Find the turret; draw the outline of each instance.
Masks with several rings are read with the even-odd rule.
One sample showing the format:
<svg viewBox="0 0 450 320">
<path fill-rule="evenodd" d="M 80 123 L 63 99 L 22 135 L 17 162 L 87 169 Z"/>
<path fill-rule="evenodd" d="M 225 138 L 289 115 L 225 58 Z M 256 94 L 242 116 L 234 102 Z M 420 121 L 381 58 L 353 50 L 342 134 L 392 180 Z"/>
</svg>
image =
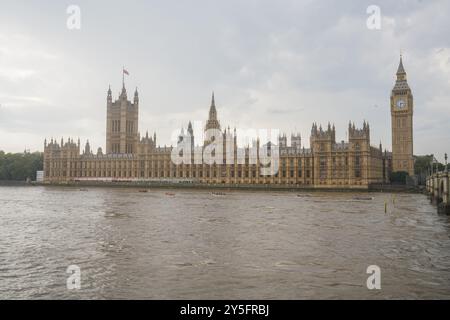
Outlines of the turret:
<svg viewBox="0 0 450 320">
<path fill-rule="evenodd" d="M 291 146 L 299 150 L 300 148 L 301 150 L 301 136 L 298 132 L 297 134 L 291 134 Z"/>
<path fill-rule="evenodd" d="M 87 154 L 91 154 L 90 143 L 89 145 L 89 140 L 87 140 L 85 147 L 84 154 L 89 155 Z"/>
<path fill-rule="evenodd" d="M 410 88 L 407 81 L 407 75 L 404 66 L 403 67 L 402 55 L 400 55 L 400 60 L 398 68 L 396 74 L 396 82 L 394 86 L 392 94 L 393 93 L 404 94 L 406 90 L 406 92 L 410 92 Z"/>
<path fill-rule="evenodd" d="M 285 133 L 284 133 L 278 137 L 278 143 L 280 148 L 288 147 L 287 146 L 287 137 Z"/>
<path fill-rule="evenodd" d="M 184 133 L 184 128 L 182 128 L 181 131 L 180 135 L 178 137 L 178 142 L 176 143 L 180 143 L 180 142 L 184 141 L 185 134 Z"/>
<path fill-rule="evenodd" d="M 191 147 L 193 151 L 194 143 L 194 134 L 192 125 L 191 121 L 189 121 L 188 126 L 187 133 L 191 140 Z"/>
<path fill-rule="evenodd" d="M 187 132 L 192 136 L 193 136 L 193 129 L 191 121 L 189 121 L 188 126 Z"/>
<path fill-rule="evenodd" d="M 122 90 L 119 97 L 122 100 L 127 100 L 127 94 L 124 82 L 123 83 Z"/>
<path fill-rule="evenodd" d="M 317 124 L 314 122 L 312 125 L 311 132 L 311 136 L 317 134 Z"/>
<path fill-rule="evenodd" d="M 317 127 L 317 123 L 313 123 L 311 131 L 311 138 L 315 139 L 326 140 L 330 140 L 331 142 L 335 142 L 335 125 L 333 125 L 329 122 L 328 121 L 327 128 L 325 131 L 322 127 L 320 124 L 318 129 Z"/>
<path fill-rule="evenodd" d="M 400 55 L 400 60 L 398 68 L 396 73 L 398 81 L 399 80 L 406 80 L 406 72 L 403 65 L 402 59 L 402 55 Z"/>
<path fill-rule="evenodd" d="M 323 129 L 321 124 L 317 130 L 317 125 L 318 124 L 314 123 L 311 131 L 310 144 L 311 148 L 316 152 L 321 151 L 327 151 L 332 149 L 332 145 L 336 143 L 335 140 L 335 126 L 328 122 L 326 131 Z"/>
<path fill-rule="evenodd" d="M 210 108 L 209 119 L 213 120 L 217 120 L 217 113 L 216 109 L 215 102 L 214 92 L 212 92 L 212 97 L 211 104 Z"/>
<path fill-rule="evenodd" d="M 365 121 L 364 121 L 362 129 L 360 129 L 356 128 L 354 123 L 350 126 L 349 127 L 349 132 L 348 134 L 349 138 L 349 142 L 354 144 L 357 145 L 360 150 L 365 149 L 370 147 L 370 133 L 369 124 Z"/>
<path fill-rule="evenodd" d="M 210 107 L 208 120 L 206 129 L 219 129 L 220 131 L 220 125 L 217 118 L 217 112 L 215 102 L 214 92 L 212 92 L 211 104 Z"/>
<path fill-rule="evenodd" d="M 137 105 L 139 104 L 139 99 L 137 87 L 136 87 L 134 95 L 134 104 Z"/>
<path fill-rule="evenodd" d="M 110 85 L 107 93 L 107 103 L 109 107 L 112 103 L 112 93 Z"/>
<path fill-rule="evenodd" d="M 204 140 L 205 145 L 206 145 L 213 141 L 217 136 L 221 135 L 221 129 L 220 124 L 217 118 L 217 109 L 216 111 L 214 92 L 212 94 L 211 103 L 208 120 L 207 120 L 205 128 L 205 142 Z"/>
</svg>

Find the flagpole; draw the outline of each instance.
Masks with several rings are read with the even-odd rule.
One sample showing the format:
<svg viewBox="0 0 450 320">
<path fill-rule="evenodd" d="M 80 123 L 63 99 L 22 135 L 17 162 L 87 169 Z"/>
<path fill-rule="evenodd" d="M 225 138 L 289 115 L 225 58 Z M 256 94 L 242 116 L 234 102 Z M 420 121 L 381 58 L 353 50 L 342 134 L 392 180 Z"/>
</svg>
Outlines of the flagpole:
<svg viewBox="0 0 450 320">
<path fill-rule="evenodd" d="M 122 70 L 123 82 L 123 89 L 124 87 L 124 65 Z"/>
</svg>

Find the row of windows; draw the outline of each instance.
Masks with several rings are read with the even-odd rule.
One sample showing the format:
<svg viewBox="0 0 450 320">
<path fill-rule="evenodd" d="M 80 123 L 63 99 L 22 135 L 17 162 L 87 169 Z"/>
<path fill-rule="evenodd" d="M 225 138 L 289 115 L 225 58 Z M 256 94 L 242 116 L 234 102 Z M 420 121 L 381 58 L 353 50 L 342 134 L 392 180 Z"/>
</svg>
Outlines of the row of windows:
<svg viewBox="0 0 450 320">
<path fill-rule="evenodd" d="M 112 120 L 112 132 L 116 132 L 114 133 L 120 132 L 121 122 L 120 120 Z"/>
<path fill-rule="evenodd" d="M 146 177 L 144 171 L 139 171 L 139 177 L 137 170 L 101 170 L 97 171 L 87 170 L 54 170 L 50 176 L 50 171 L 46 171 L 46 176 L 59 177 L 65 177 L 67 173 L 71 177 L 99 177 L 128 178 L 132 177 L 149 178 L 167 178 L 171 177 L 176 178 L 226 178 L 227 174 L 221 176 L 217 170 L 203 172 L 202 170 L 196 171 L 171 171 L 169 172 L 164 170 L 155 172 L 149 171 Z M 240 170 L 236 171 L 231 171 L 229 178 L 240 178 L 238 179 L 247 178 L 272 178 L 269 176 L 261 176 L 257 170 Z M 274 175 L 274 178 L 302 178 L 302 172 L 298 170 L 298 176 L 295 176 L 295 171 L 292 170 L 288 171 L 282 170 L 282 171 Z M 342 172 L 337 174 L 333 171 L 333 179 L 348 179 L 349 177 L 347 173 Z M 355 172 L 355 178 L 361 178 L 361 170 L 357 169 Z M 304 178 L 311 178 L 311 170 L 306 170 Z M 406 167 L 406 163 L 402 165 Z"/>
<path fill-rule="evenodd" d="M 153 172 L 166 172 L 169 170 L 168 176 L 183 177 L 183 171 L 186 178 L 192 170 L 192 177 L 218 177 L 221 171 L 220 177 L 228 175 L 224 169 L 228 167 L 231 177 L 256 177 L 259 173 L 256 165 L 230 165 L 226 167 L 215 165 L 182 165 L 176 166 L 172 163 L 166 160 L 159 160 L 147 161 L 143 160 L 137 161 L 121 160 L 123 161 L 95 161 L 69 162 L 69 169 L 87 169 L 91 172 L 103 172 L 109 171 L 108 175 L 104 173 L 104 176 L 110 176 L 111 172 L 126 170 L 138 170 L 143 173 L 140 169 L 145 168 L 146 161 L 148 166 L 148 175 L 150 178 Z M 310 166 L 310 158 L 302 159 L 290 159 L 283 158 L 280 167 L 280 174 L 283 178 L 290 177 L 302 177 L 304 173 L 308 179 L 311 175 Z M 331 171 L 332 177 L 342 177 L 347 175 L 348 169 L 348 157 L 337 158 L 333 156 L 331 166 Z M 319 177 L 324 180 L 328 175 L 328 157 L 324 156 L 320 156 L 319 161 Z M 361 177 L 361 159 L 358 153 L 354 158 L 354 177 Z M 46 168 L 67 168 L 67 161 L 53 162 L 46 162 Z M 132 144 L 126 145 L 127 151 L 132 151 Z M 119 148 L 119 144 L 112 144 L 113 150 Z M 302 161 L 306 162 L 306 166 L 302 167 Z M 289 162 L 289 167 L 285 166 Z M 296 162 L 297 167 L 293 166 Z M 163 173 L 159 176 L 165 176 Z M 186 167 L 189 170 L 185 171 Z"/>
<path fill-rule="evenodd" d="M 131 144 L 126 144 L 126 153 L 129 154 L 133 153 L 133 145 Z"/>
<path fill-rule="evenodd" d="M 124 160 L 122 161 L 80 161 L 82 162 L 74 161 L 70 161 L 65 160 L 61 161 L 51 161 L 52 165 L 56 168 L 60 166 L 60 164 L 65 168 L 69 163 L 69 167 L 77 169 L 78 168 L 102 168 L 109 167 L 107 168 L 115 167 L 119 168 L 124 167 L 137 166 L 138 162 L 141 168 L 145 167 L 146 162 L 145 160 L 135 161 Z M 175 167 L 171 161 L 161 160 L 151 160 L 147 161 L 147 165 L 152 168 L 166 167 L 170 164 L 171 166 Z M 206 164 L 202 164 L 198 165 L 194 164 L 182 164 L 178 166 L 182 168 L 185 166 L 202 166 L 206 168 L 210 167 L 222 166 L 217 164 L 210 165 Z M 250 164 L 232 164 L 226 165 L 232 168 L 236 167 L 247 166 L 256 166 L 256 164 Z M 112 144 L 113 151 L 120 148 L 120 144 Z M 132 151 L 133 149 L 133 145 L 129 143 L 126 147 L 127 150 Z M 281 164 L 281 167 L 286 168 L 286 162 L 284 159 Z M 297 168 L 300 169 L 303 167 L 299 159 Z M 289 167 L 294 168 L 293 160 L 291 160 Z M 310 162 L 307 160 L 306 168 L 310 166 Z"/>
<path fill-rule="evenodd" d="M 131 161 L 127 160 L 117 161 L 68 161 L 65 160 L 61 161 L 54 161 L 48 162 L 54 168 L 65 167 L 69 166 L 70 169 L 77 169 L 81 168 L 83 169 L 118 168 L 137 167 L 144 168 L 146 164 L 150 168 L 167 168 L 169 165 L 175 169 L 175 165 L 171 162 L 166 160 L 155 160 L 147 161 L 143 160 L 137 161 L 138 160 Z M 294 166 L 294 160 L 290 159 L 288 168 L 286 159 L 282 159 L 279 169 L 285 169 L 287 168 L 297 170 L 302 170 L 303 166 L 300 159 L 298 161 L 297 166 Z M 348 166 L 348 158 L 337 159 L 333 156 L 332 161 L 332 168 L 344 168 Z M 319 165 L 321 169 L 326 169 L 327 167 L 328 158 L 322 155 L 319 159 Z M 206 168 L 211 167 L 222 166 L 217 164 L 209 165 L 205 164 L 197 165 L 183 164 L 177 166 L 181 168 L 195 166 L 202 166 Z M 257 166 L 254 164 L 248 165 L 240 164 L 231 164 L 226 166 L 232 168 L 236 167 L 249 166 Z M 356 166 L 360 166 L 360 155 L 355 155 L 353 164 Z M 126 147 L 127 152 L 132 152 L 133 148 L 133 144 L 127 144 Z M 119 150 L 120 146 L 119 144 L 112 144 L 113 151 Z M 307 160 L 305 168 L 310 168 L 310 164 Z"/>
<path fill-rule="evenodd" d="M 112 149 L 112 153 L 120 153 L 120 144 L 118 143 L 114 143 L 111 145 Z"/>
<path fill-rule="evenodd" d="M 53 172 L 53 176 L 65 176 L 68 172 L 70 177 L 138 177 L 138 171 L 134 171 L 134 176 L 132 170 L 117 170 L 119 171 L 103 170 L 98 171 L 84 170 L 80 171 L 74 170 L 70 171 L 58 170 Z M 218 178 L 220 173 L 216 170 L 206 171 L 198 170 L 200 171 L 184 171 L 173 171 L 169 172 L 165 171 L 155 172 L 149 171 L 147 177 L 152 178 L 163 178 L 167 177 L 182 178 Z M 243 171 L 239 170 L 230 172 L 230 178 L 248 178 L 267 177 L 262 175 L 261 175 L 255 170 L 245 170 Z M 289 171 L 289 177 L 292 178 L 302 178 L 302 172 L 298 170 L 298 176 L 295 177 L 294 171 Z M 306 170 L 305 178 L 311 178 L 311 170 Z M 287 172 L 282 170 L 281 177 L 287 178 Z M 145 178 L 145 171 L 140 171 L 140 178 Z M 50 176 L 49 171 L 46 171 L 46 177 Z M 273 176 L 276 178 L 280 177 L 278 173 Z M 221 175 L 221 177 L 226 177 L 226 175 Z"/>
<path fill-rule="evenodd" d="M 168 172 L 166 168 L 161 168 L 160 172 L 158 168 L 148 171 L 148 177 L 156 176 L 160 176 L 162 177 L 166 175 L 169 177 L 200 177 L 198 178 L 207 177 L 216 177 L 220 176 L 225 177 L 228 175 L 233 178 L 236 177 L 240 178 L 243 177 L 247 178 L 252 177 L 262 176 L 256 166 L 248 167 L 242 167 L 240 166 L 236 168 L 230 166 L 229 170 L 223 170 L 226 168 L 221 168 L 214 166 L 192 169 L 183 170 L 183 168 L 172 166 Z M 71 172 L 78 172 L 78 175 L 89 176 L 92 174 L 96 175 L 109 176 L 114 175 L 118 172 L 129 172 L 131 177 L 132 168 L 125 169 L 115 168 L 102 168 L 95 170 L 95 168 L 85 168 L 81 170 L 68 170 Z M 281 170 L 281 177 L 286 178 L 288 173 L 291 178 L 304 176 L 301 169 L 297 171 L 293 170 Z M 308 179 L 311 175 L 311 170 L 305 170 L 305 175 Z M 52 173 L 57 174 L 61 172 L 61 170 L 54 169 Z M 144 177 L 144 170 L 140 171 L 142 177 Z M 276 172 L 275 177 L 280 176 Z M 76 174 L 72 175 L 76 177 Z"/>
<path fill-rule="evenodd" d="M 107 170 L 99 171 L 78 171 L 74 170 L 70 171 L 60 170 L 62 171 L 54 172 L 53 176 L 60 176 L 65 177 L 68 172 L 69 177 L 107 177 L 120 178 L 139 177 L 144 178 L 145 176 L 145 171 L 140 171 L 138 176 L 138 171 L 127 170 L 111 171 Z M 184 172 L 169 172 L 165 171 L 155 172 L 148 172 L 148 178 L 165 178 L 169 177 L 178 178 L 220 178 L 218 173 L 215 169 L 213 172 L 207 171 L 204 175 L 202 171 L 193 171 L 192 174 L 188 171 Z M 258 175 L 258 171 L 243 171 L 238 170 L 236 176 L 234 171 L 231 172 L 230 178 L 256 178 L 258 177 L 263 178 L 266 176 Z M 299 175 L 295 177 L 295 171 L 289 171 L 289 177 L 287 171 L 281 171 L 281 175 L 277 174 L 273 177 L 278 178 L 281 176 L 283 178 L 303 178 L 300 170 Z M 306 170 L 305 178 L 311 178 L 311 174 L 310 170 Z M 336 178 L 349 178 L 346 174 L 333 177 Z M 354 177 L 361 178 L 360 173 L 356 173 Z M 47 171 L 45 176 L 50 177 L 49 172 Z M 224 178 L 227 176 L 221 176 Z M 270 179 L 270 176 L 266 177 Z"/>
<path fill-rule="evenodd" d="M 111 128 L 112 132 L 117 133 L 121 131 L 121 120 L 111 120 Z M 134 121 L 128 120 L 126 122 L 126 133 L 130 134 L 134 133 L 135 129 L 135 125 Z"/>
<path fill-rule="evenodd" d="M 126 131 L 129 135 L 130 134 L 134 133 L 134 121 L 126 121 Z"/>
<path fill-rule="evenodd" d="M 403 117 L 395 119 L 397 120 L 397 128 L 407 128 L 407 124 L 406 119 L 407 121 L 406 117 Z"/>
</svg>

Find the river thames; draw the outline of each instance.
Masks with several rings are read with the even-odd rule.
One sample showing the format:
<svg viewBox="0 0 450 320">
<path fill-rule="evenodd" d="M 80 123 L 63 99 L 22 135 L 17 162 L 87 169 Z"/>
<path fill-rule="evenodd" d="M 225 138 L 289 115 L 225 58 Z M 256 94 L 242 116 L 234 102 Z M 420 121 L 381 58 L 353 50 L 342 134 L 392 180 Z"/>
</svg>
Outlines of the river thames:
<svg viewBox="0 0 450 320">
<path fill-rule="evenodd" d="M 326 299 L 418 299 L 450 298 L 450 216 L 439 215 L 424 195 L 415 194 L 314 192 L 310 193 L 230 191 L 214 194 L 206 190 L 177 190 L 151 189 L 147 192 L 124 188 L 0 187 L 0 299 Z M 365 272 L 369 265 L 378 265 L 381 271 L 381 290 L 369 290 L 365 284 L 370 275 Z M 66 283 L 69 274 L 65 272 L 70 265 L 79 266 L 81 273 L 81 289 L 68 290 Z"/>
</svg>

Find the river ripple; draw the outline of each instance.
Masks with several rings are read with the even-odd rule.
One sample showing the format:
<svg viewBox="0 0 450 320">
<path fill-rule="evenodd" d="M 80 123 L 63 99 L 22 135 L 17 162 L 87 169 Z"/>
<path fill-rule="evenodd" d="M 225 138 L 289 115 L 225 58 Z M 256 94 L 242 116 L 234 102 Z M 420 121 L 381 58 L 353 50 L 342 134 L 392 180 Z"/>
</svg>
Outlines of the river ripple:
<svg viewBox="0 0 450 320">
<path fill-rule="evenodd" d="M 394 195 L 387 193 L 370 193 L 374 200 L 353 200 L 355 194 L 331 192 L 327 193 L 315 192 L 299 197 L 293 192 L 263 192 L 227 191 L 225 195 L 214 195 L 207 191 L 183 190 L 151 190 L 144 194 L 135 189 L 91 188 L 85 191 L 74 188 L 34 187 L 0 187 L 0 298 L 7 299 L 239 299 L 307 299 L 312 298 L 353 299 L 368 298 L 381 299 L 450 298 L 450 217 L 437 214 L 424 195 L 402 194 Z M 70 264 L 81 267 L 81 290 L 66 290 L 66 269 Z M 366 286 L 366 267 L 377 264 L 381 269 L 381 290 L 368 290 Z M 388 201 L 388 214 L 384 213 L 384 202 Z"/>
</svg>

